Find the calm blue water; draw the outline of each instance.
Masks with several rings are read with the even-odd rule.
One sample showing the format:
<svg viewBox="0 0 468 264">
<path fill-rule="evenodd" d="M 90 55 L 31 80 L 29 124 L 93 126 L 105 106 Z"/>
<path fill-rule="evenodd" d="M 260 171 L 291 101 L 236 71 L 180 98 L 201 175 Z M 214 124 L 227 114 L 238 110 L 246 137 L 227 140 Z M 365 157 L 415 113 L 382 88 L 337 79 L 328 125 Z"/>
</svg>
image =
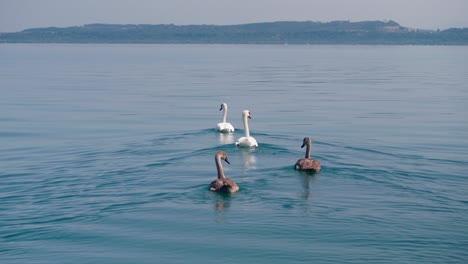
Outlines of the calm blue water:
<svg viewBox="0 0 468 264">
<path fill-rule="evenodd" d="M 466 263 L 468 254 L 468 47 L 374 46 L 109 45 L 2 45 L 0 50 L 0 263 L 452 263 Z M 226 175 L 238 183 L 241 191 L 231 196 L 209 192 L 208 185 L 216 176 L 214 153 L 225 149 L 232 164 L 224 164 Z M 312 156 L 322 162 L 322 171 L 314 176 L 293 171 L 293 164 L 305 154 L 300 146 L 305 135 L 313 140 Z M 243 135 L 241 113 L 245 109 L 251 110 L 250 130 L 261 146 L 252 151 L 235 148 L 233 142 Z M 223 101 L 229 104 L 228 119 L 237 129 L 234 135 L 221 135 L 213 129 L 222 118 L 218 107 Z"/>
</svg>

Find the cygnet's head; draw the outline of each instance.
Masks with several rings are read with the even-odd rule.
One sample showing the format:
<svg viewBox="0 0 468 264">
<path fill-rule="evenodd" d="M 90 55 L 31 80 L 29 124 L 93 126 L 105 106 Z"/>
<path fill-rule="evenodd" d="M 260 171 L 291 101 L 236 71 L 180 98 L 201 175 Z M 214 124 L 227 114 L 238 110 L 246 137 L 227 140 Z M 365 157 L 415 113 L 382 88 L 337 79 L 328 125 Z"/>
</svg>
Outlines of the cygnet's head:
<svg viewBox="0 0 468 264">
<path fill-rule="evenodd" d="M 230 162 L 228 160 L 227 153 L 224 151 L 220 150 L 216 152 L 215 157 L 219 157 L 227 163 L 230 164 Z"/>
<path fill-rule="evenodd" d="M 303 140 L 303 143 L 301 147 L 302 148 L 307 145 L 312 143 L 311 142 L 311 141 L 309 137 L 305 137 Z"/>
</svg>

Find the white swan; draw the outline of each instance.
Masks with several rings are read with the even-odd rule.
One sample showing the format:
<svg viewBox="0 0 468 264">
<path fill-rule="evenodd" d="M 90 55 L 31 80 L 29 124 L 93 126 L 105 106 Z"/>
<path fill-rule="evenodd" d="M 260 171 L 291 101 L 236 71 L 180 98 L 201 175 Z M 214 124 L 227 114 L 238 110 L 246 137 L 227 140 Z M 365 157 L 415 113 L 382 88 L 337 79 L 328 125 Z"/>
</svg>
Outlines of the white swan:
<svg viewBox="0 0 468 264">
<path fill-rule="evenodd" d="M 236 143 L 237 146 L 244 147 L 258 147 L 258 144 L 255 138 L 251 137 L 250 134 L 248 123 L 248 118 L 251 119 L 250 111 L 248 110 L 244 110 L 242 113 L 243 122 L 245 131 L 245 136 L 238 139 L 238 140 Z"/>
<path fill-rule="evenodd" d="M 217 130 L 221 132 L 227 133 L 231 133 L 234 132 L 234 128 L 231 124 L 226 122 L 227 112 L 227 105 L 226 103 L 222 103 L 220 108 L 219 111 L 224 110 L 222 122 L 217 124 Z"/>
</svg>

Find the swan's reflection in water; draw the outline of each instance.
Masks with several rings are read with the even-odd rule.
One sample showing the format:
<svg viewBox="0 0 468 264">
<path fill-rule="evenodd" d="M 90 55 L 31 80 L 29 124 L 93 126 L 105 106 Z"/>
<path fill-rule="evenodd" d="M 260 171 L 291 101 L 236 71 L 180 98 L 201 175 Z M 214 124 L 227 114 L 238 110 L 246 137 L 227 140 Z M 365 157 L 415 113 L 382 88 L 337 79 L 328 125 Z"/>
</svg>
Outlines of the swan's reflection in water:
<svg viewBox="0 0 468 264">
<path fill-rule="evenodd" d="M 241 148 L 241 154 L 243 165 L 244 171 L 250 170 L 252 169 L 256 169 L 256 165 L 255 167 L 256 162 L 256 158 L 253 152 L 256 150 L 252 148 Z"/>
<path fill-rule="evenodd" d="M 228 221 L 229 220 L 225 218 L 225 214 L 224 213 L 226 209 L 227 211 L 231 204 L 231 196 L 236 194 L 224 193 L 214 193 L 215 196 L 214 203 L 215 222 L 220 223 L 224 223 Z"/>
<path fill-rule="evenodd" d="M 226 194 L 221 193 L 217 194 L 215 195 L 217 195 L 215 203 L 215 210 L 218 212 L 220 212 L 230 207 L 230 194 Z"/>
<path fill-rule="evenodd" d="M 311 197 L 311 187 L 310 189 L 311 184 L 317 177 L 316 175 L 315 177 L 315 172 L 307 171 L 299 171 L 300 175 L 301 174 L 303 190 L 302 195 L 301 193 L 300 197 L 307 200 Z"/>
<path fill-rule="evenodd" d="M 219 139 L 218 137 L 219 143 L 220 144 L 234 144 L 234 134 L 232 133 L 219 133 Z"/>
</svg>

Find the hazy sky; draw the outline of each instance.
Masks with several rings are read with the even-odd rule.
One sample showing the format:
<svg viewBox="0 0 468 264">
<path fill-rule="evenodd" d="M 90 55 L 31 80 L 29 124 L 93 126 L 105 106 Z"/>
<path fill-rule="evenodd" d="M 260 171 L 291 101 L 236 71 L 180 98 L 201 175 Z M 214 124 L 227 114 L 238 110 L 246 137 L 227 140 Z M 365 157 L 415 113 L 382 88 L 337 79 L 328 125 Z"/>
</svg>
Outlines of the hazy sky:
<svg viewBox="0 0 468 264">
<path fill-rule="evenodd" d="M 144 24 L 237 24 L 257 22 L 286 21 L 303 21 L 308 20 L 325 22 L 335 20 L 349 20 L 353 21 L 372 20 L 394 20 L 404 26 L 428 29 L 443 29 L 451 27 L 468 27 L 468 0 L 0 0 L 0 32 L 8 32 L 19 31 L 27 28 L 55 26 L 60 27 L 81 25 L 93 23 Z"/>
</svg>

